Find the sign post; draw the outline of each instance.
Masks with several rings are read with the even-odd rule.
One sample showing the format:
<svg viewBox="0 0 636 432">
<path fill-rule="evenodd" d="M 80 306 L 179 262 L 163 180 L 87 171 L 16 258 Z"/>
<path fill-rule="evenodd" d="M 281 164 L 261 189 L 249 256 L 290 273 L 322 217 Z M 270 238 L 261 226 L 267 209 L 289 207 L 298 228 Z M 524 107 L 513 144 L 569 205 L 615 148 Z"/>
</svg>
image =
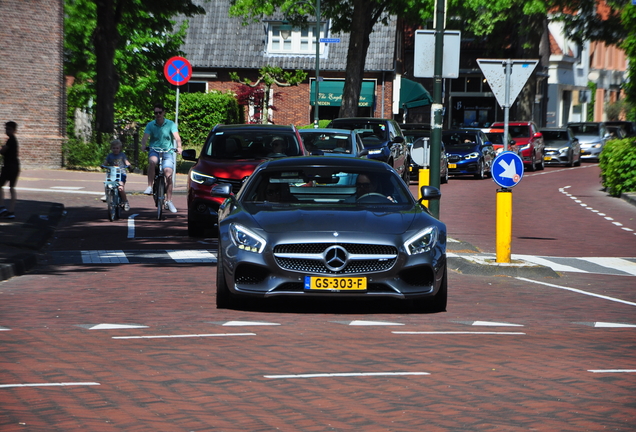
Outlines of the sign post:
<svg viewBox="0 0 636 432">
<path fill-rule="evenodd" d="M 524 173 L 523 162 L 519 155 L 510 151 L 504 151 L 497 156 L 493 162 L 492 175 L 493 181 L 503 189 L 497 190 L 496 211 L 496 262 L 503 263 L 511 263 L 512 222 L 512 190 L 510 189 L 518 184 L 522 178 Z"/>
<path fill-rule="evenodd" d="M 182 57 L 176 56 L 169 59 L 164 66 L 164 74 L 167 80 L 172 84 L 176 86 L 176 105 L 175 124 L 178 124 L 179 100 L 179 92 L 180 86 L 186 84 L 192 76 L 192 67 L 188 60 Z"/>
</svg>

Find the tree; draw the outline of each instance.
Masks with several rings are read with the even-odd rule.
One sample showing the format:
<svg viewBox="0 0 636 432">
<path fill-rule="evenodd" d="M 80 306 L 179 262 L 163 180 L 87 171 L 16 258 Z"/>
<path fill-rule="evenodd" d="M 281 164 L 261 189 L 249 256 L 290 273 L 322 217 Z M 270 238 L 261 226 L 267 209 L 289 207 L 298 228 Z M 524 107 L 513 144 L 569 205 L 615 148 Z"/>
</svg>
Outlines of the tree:
<svg viewBox="0 0 636 432">
<path fill-rule="evenodd" d="M 265 124 L 270 122 L 268 114 L 269 109 L 276 109 L 271 103 L 270 96 L 271 87 L 275 84 L 281 87 L 295 86 L 306 79 L 307 75 L 304 71 L 297 70 L 293 73 L 284 71 L 281 67 L 265 66 L 259 70 L 259 75 L 255 83 L 251 83 L 247 78 L 241 79 L 236 72 L 230 72 L 230 78 L 234 81 L 239 82 L 255 90 L 254 92 L 249 92 L 245 97 L 252 102 L 260 101 L 260 123 Z"/>
<path fill-rule="evenodd" d="M 116 96 L 121 89 L 120 84 L 124 82 L 128 91 L 142 83 L 141 87 L 146 87 L 144 80 L 150 71 L 160 72 L 169 54 L 174 55 L 180 54 L 179 47 L 183 42 L 185 27 L 173 34 L 174 23 L 173 17 L 179 14 L 190 16 L 199 13 L 204 13 L 204 9 L 192 3 L 192 0 L 66 0 L 66 11 L 67 39 L 65 46 L 67 64 L 64 68 L 80 79 L 80 84 L 84 86 L 83 93 L 94 91 L 96 106 L 96 127 L 98 132 L 111 133 L 114 129 L 114 116 L 116 104 Z M 156 79 L 158 74 L 152 72 L 151 78 Z"/>
</svg>

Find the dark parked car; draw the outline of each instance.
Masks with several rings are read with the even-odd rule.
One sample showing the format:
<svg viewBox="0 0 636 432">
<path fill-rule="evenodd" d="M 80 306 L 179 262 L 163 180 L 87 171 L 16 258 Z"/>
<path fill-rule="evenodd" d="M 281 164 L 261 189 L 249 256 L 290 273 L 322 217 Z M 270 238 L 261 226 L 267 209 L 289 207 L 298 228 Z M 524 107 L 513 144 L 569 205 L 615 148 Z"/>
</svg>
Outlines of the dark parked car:
<svg viewBox="0 0 636 432">
<path fill-rule="evenodd" d="M 632 137 L 636 136 L 636 122 L 626 121 L 606 121 L 605 124 L 608 128 L 611 127 L 618 127 L 622 129 L 624 137 Z"/>
<path fill-rule="evenodd" d="M 580 167 L 581 161 L 581 154 L 580 145 L 578 140 L 569 128 L 548 128 L 540 130 L 544 138 L 545 148 L 545 154 L 544 158 L 547 165 L 554 165 L 561 164 L 571 167 L 575 165 Z"/>
<path fill-rule="evenodd" d="M 195 237 L 203 236 L 208 228 L 213 230 L 217 220 L 219 207 L 224 199 L 210 196 L 212 185 L 221 182 L 231 184 L 236 193 L 243 183 L 252 173 L 258 164 L 267 159 L 288 156 L 306 155 L 300 135 L 294 126 L 286 125 L 217 125 L 211 131 L 197 159 L 195 150 L 189 149 L 182 152 L 183 159 L 197 162 L 189 171 L 187 200 L 188 208 L 188 235 Z"/>
<path fill-rule="evenodd" d="M 567 127 L 571 129 L 574 135 L 578 138 L 581 149 L 581 160 L 598 161 L 599 156 L 610 137 L 604 122 L 577 122 L 575 123 L 568 123 Z"/>
<path fill-rule="evenodd" d="M 352 130 L 342 129 L 318 128 L 310 129 L 298 129 L 306 150 L 313 155 L 340 155 L 356 157 L 365 157 L 368 153 L 358 133 Z"/>
<path fill-rule="evenodd" d="M 445 146 L 448 160 L 448 170 L 450 175 L 474 175 L 476 179 L 481 179 L 485 178 L 492 173 L 492 165 L 496 155 L 495 151 L 491 143 L 487 139 L 486 135 L 479 129 L 464 130 L 461 129 L 457 130 L 442 131 L 442 140 Z"/>
<path fill-rule="evenodd" d="M 408 184 L 410 176 L 410 158 L 408 145 L 398 123 L 393 120 L 387 119 L 360 117 L 362 118 L 339 118 L 331 121 L 328 127 L 333 128 L 355 130 L 361 137 L 365 147 L 368 151 L 368 158 L 380 160 L 387 163 L 395 169 Z"/>
<path fill-rule="evenodd" d="M 545 168 L 544 155 L 544 143 L 543 138 L 536 124 L 532 121 L 519 121 L 515 122 L 509 122 L 509 131 L 511 138 L 515 141 L 516 145 L 519 149 L 519 153 L 523 161 L 525 168 L 529 171 L 541 170 Z M 504 122 L 492 123 L 491 128 L 504 128 Z"/>
<path fill-rule="evenodd" d="M 369 159 L 316 156 L 308 156 L 267 161 L 259 166 L 237 194 L 232 193 L 232 185 L 220 183 L 214 186 L 212 193 L 217 199 L 228 199 L 219 211 L 219 236 L 217 274 L 217 308 L 233 307 L 245 297 L 263 298 L 284 296 L 330 298 L 334 300 L 384 298 L 411 300 L 417 307 L 445 311 L 447 301 L 446 226 L 432 216 L 424 205 L 414 199 L 408 188 L 391 167 Z M 438 188 L 423 186 L 422 200 L 440 199 L 441 194 Z"/>
</svg>

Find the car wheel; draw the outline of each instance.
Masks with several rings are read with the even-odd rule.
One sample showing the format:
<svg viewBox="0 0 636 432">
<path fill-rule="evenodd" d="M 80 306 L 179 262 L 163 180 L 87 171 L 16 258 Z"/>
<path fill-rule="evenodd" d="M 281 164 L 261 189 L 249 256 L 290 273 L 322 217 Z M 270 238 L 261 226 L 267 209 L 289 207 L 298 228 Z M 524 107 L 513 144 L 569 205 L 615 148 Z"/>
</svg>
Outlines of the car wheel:
<svg viewBox="0 0 636 432">
<path fill-rule="evenodd" d="M 448 183 L 449 179 L 448 167 L 447 169 L 446 167 L 445 173 L 442 177 L 441 175 L 440 183 L 443 184 L 444 184 Z"/>
<path fill-rule="evenodd" d="M 410 166 L 410 162 L 407 157 L 405 160 L 404 168 L 403 172 L 402 177 L 405 183 L 408 185 L 410 184 L 410 172 L 409 168 Z"/>
<path fill-rule="evenodd" d="M 536 171 L 536 159 L 534 153 L 533 153 L 531 162 L 529 165 L 529 171 L 533 172 Z"/>
<path fill-rule="evenodd" d="M 232 304 L 232 295 L 227 286 L 222 261 L 222 254 L 220 249 L 218 253 L 217 264 L 216 293 L 216 305 L 218 309 L 224 309 L 229 308 Z"/>
<path fill-rule="evenodd" d="M 543 156 L 544 155 L 541 155 L 539 165 L 538 163 L 537 169 L 540 170 L 544 170 L 545 168 L 545 160 Z"/>
<path fill-rule="evenodd" d="M 442 312 L 446 311 L 447 305 L 447 268 L 445 267 L 442 281 L 438 292 L 430 303 L 430 307 L 431 311 L 436 312 Z"/>
<path fill-rule="evenodd" d="M 573 152 L 570 152 L 569 155 L 568 159 L 568 163 L 565 165 L 568 167 L 573 167 L 574 165 L 574 156 Z"/>
<path fill-rule="evenodd" d="M 485 170 L 483 161 L 480 161 L 479 164 L 478 173 L 474 175 L 476 179 L 484 179 L 485 177 Z"/>
<path fill-rule="evenodd" d="M 581 159 L 579 155 L 579 158 L 577 160 L 574 164 L 574 166 L 581 166 Z"/>
</svg>

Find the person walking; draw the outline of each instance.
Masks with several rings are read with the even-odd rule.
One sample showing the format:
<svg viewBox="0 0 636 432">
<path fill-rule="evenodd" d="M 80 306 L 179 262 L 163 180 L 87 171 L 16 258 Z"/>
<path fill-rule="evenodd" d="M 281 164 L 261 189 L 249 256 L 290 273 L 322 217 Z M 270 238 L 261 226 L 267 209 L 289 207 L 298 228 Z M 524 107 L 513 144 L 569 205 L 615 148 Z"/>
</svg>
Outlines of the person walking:
<svg viewBox="0 0 636 432">
<path fill-rule="evenodd" d="M 148 167 L 148 186 L 144 192 L 147 196 L 153 194 L 152 186 L 154 179 L 156 167 L 159 161 L 159 155 L 155 149 L 165 151 L 175 148 L 173 142 L 176 142 L 176 152 L 181 154 L 182 148 L 182 142 L 175 123 L 165 118 L 165 108 L 160 104 L 156 104 L 154 108 L 155 119 L 147 124 L 145 130 L 142 140 L 141 147 L 146 150 L 149 150 Z M 167 184 L 166 197 L 166 205 L 169 211 L 173 213 L 178 212 L 172 201 L 172 195 L 173 183 L 172 178 L 176 165 L 176 157 L 174 153 L 166 153 L 164 156 L 163 166 Z"/>
<path fill-rule="evenodd" d="M 15 219 L 15 207 L 17 199 L 15 188 L 20 171 L 20 165 L 18 155 L 18 143 L 15 134 L 17 131 L 17 123 L 10 121 L 5 124 L 5 131 L 8 138 L 5 145 L 0 148 L 0 153 L 4 159 L 4 164 L 0 173 L 0 217 L 7 219 Z M 4 200 L 3 187 L 8 181 L 10 192 L 10 201 L 7 209 L 4 205 Z"/>
</svg>

